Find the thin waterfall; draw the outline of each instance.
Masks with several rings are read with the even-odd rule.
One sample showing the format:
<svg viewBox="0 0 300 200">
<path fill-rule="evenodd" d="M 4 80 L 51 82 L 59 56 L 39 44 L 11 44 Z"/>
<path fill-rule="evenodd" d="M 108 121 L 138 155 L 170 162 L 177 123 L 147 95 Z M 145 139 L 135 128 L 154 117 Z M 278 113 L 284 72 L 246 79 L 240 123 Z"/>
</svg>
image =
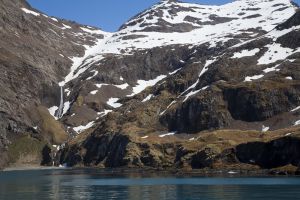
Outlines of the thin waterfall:
<svg viewBox="0 0 300 200">
<path fill-rule="evenodd" d="M 64 103 L 63 94 L 63 88 L 64 87 L 60 86 L 60 103 L 57 114 L 57 118 L 61 118 L 63 114 Z"/>
</svg>

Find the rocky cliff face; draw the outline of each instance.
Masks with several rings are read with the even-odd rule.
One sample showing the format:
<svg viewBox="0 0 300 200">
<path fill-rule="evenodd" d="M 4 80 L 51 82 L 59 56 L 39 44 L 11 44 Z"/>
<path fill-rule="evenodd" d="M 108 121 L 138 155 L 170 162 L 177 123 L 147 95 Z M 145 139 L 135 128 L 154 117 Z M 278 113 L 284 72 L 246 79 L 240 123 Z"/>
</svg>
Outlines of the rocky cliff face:
<svg viewBox="0 0 300 200">
<path fill-rule="evenodd" d="M 81 26 L 75 23 L 48 16 L 30 7 L 25 1 L 15 0 L 10 1 L 6 0 L 1 0 L 0 4 L 0 33 L 1 37 L 0 46 L 0 66 L 1 70 L 0 85 L 0 116 L 1 120 L 0 133 L 0 141 L 1 157 L 6 158 L 10 146 L 23 137 L 38 138 L 37 143 L 44 140 L 48 141 L 54 144 L 59 144 L 67 139 L 67 135 L 60 122 L 54 120 L 47 110 L 51 105 L 59 103 L 60 98 L 58 82 L 66 75 L 72 62 L 70 58 L 84 55 L 85 49 L 84 45 L 94 45 L 99 39 L 104 38 L 103 34 L 87 27 Z M 11 157 L 20 157 L 18 152 L 16 156 L 11 152 Z M 0 164 L 8 164 L 2 158 Z M 27 154 L 20 150 L 20 154 Z M 85 32 L 86 28 L 90 32 Z"/>
<path fill-rule="evenodd" d="M 74 166 L 122 167 L 187 168 L 199 168 L 254 167 L 271 168 L 290 164 L 296 166 L 298 161 L 297 155 L 293 156 L 294 160 L 275 163 L 277 158 L 267 164 L 261 163 L 265 156 L 271 154 L 268 145 L 277 144 L 277 139 L 286 146 L 290 140 L 282 138 L 287 134 L 292 135 L 293 144 L 297 149 L 299 116 L 300 92 L 298 62 L 300 49 L 299 38 L 299 13 L 295 5 L 287 0 L 277 0 L 271 1 L 242 0 L 220 6 L 211 6 L 182 3 L 175 1 L 162 1 L 149 9 L 135 16 L 114 33 L 106 33 L 99 30 L 43 15 L 25 3 L 13 4 L 5 2 L 3 9 L 11 12 L 20 17 L 9 23 L 14 23 L 25 20 L 21 27 L 16 24 L 8 26 L 9 22 L 3 22 L 3 26 L 14 27 L 13 32 L 28 28 L 20 39 L 16 39 L 15 48 L 8 40 L 2 45 L 23 64 L 12 62 L 8 56 L 3 58 L 3 63 L 7 63 L 9 69 L 16 73 L 11 79 L 19 81 L 18 70 L 25 70 L 29 74 L 23 77 L 22 87 L 8 86 L 4 91 L 16 88 L 11 94 L 19 96 L 16 101 L 21 101 L 22 109 L 14 109 L 23 114 L 12 111 L 3 112 L 3 142 L 2 146 L 13 146 L 15 141 L 6 137 L 18 135 L 11 130 L 17 129 L 49 144 L 57 145 L 66 142 L 63 149 L 56 154 L 56 164 L 65 164 Z M 252 158 L 248 152 L 257 144 L 261 146 L 263 152 L 260 161 L 250 162 Z M 283 157 L 291 151 L 283 148 L 275 154 Z M 3 33 L 6 37 L 15 35 L 7 32 L 12 28 L 7 28 Z M 20 124 L 8 126 L 8 119 Z M 3 86 L 12 83 L 3 78 Z M 32 39 L 28 46 L 21 41 Z M 49 158 L 42 164 L 52 164 Z M 8 101 L 6 96 L 6 104 L 10 106 L 15 105 Z M 26 47 L 32 51 L 25 51 Z M 34 69 L 34 73 L 27 70 Z M 38 76 L 39 72 L 45 76 Z"/>
</svg>

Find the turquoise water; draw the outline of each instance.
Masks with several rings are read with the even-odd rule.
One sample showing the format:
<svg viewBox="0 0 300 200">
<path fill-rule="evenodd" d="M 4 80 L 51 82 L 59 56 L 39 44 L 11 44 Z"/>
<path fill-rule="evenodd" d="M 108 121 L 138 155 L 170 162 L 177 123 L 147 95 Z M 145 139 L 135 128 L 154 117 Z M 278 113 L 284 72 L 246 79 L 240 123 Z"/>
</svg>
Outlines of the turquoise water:
<svg viewBox="0 0 300 200">
<path fill-rule="evenodd" d="M 191 200 L 195 199 L 212 200 L 217 200 L 240 199 L 244 200 L 251 199 L 269 199 L 273 200 L 292 199 L 300 199 L 300 178 L 294 177 L 278 177 L 250 178 L 200 177 L 177 177 L 169 175 L 162 176 L 133 174 L 123 175 L 115 175 L 112 173 L 108 173 L 91 170 L 39 170 L 35 171 L 22 171 L 0 172 L 0 200 L 10 199 L 14 200 L 23 199 L 86 199 L 116 199 L 120 200 L 127 199 L 142 200 L 153 199 L 157 200 L 164 199 L 170 199 Z"/>
</svg>

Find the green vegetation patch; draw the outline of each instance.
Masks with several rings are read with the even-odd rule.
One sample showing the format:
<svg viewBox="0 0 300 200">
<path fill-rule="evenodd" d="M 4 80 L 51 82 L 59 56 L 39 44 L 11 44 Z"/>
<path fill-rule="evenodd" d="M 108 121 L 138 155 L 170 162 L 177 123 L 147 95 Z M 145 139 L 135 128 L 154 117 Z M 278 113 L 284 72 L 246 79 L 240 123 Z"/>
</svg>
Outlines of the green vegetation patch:
<svg viewBox="0 0 300 200">
<path fill-rule="evenodd" d="M 8 150 L 8 154 L 9 160 L 11 163 L 15 163 L 23 157 L 28 157 L 32 156 L 33 158 L 36 157 L 42 157 L 41 154 L 42 150 L 46 144 L 46 142 L 44 141 L 40 141 L 36 139 L 29 136 L 23 136 L 14 141 L 9 147 Z"/>
</svg>

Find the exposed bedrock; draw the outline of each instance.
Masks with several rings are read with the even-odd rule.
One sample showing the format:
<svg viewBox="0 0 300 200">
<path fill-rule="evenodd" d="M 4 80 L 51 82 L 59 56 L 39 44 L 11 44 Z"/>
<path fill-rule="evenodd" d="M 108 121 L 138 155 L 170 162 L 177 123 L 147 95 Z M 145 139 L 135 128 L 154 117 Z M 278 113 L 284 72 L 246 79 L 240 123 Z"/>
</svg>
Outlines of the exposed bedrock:
<svg viewBox="0 0 300 200">
<path fill-rule="evenodd" d="M 259 166 L 262 168 L 274 168 L 283 166 L 291 164 L 298 167 L 300 162 L 300 142 L 299 138 L 289 137 L 286 137 L 278 139 L 266 143 L 262 142 L 250 142 L 245 144 L 241 144 L 236 147 L 236 155 L 239 161 L 243 163 L 246 163 Z"/>
</svg>

